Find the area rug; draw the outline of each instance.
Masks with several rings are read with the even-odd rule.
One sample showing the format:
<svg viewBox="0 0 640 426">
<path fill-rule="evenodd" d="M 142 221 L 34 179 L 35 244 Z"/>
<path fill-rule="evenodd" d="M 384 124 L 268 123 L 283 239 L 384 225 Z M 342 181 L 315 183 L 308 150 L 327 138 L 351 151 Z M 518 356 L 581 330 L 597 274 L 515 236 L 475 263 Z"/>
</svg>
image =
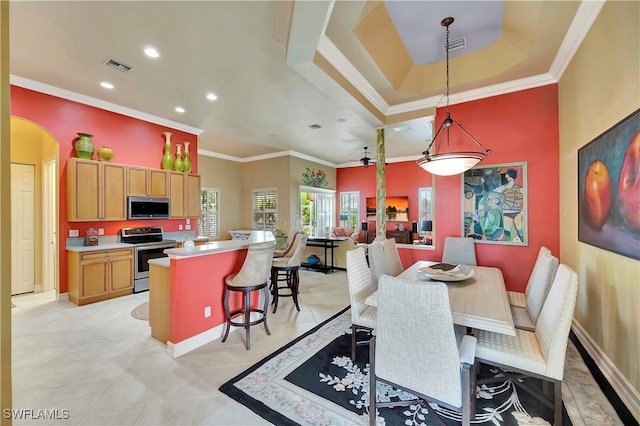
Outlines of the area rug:
<svg viewBox="0 0 640 426">
<path fill-rule="evenodd" d="M 359 346 L 355 364 L 350 361 L 350 313 L 347 309 L 301 336 L 221 386 L 221 391 L 272 423 L 279 425 L 345 425 L 368 424 L 369 377 L 368 346 Z M 549 424 L 554 420 L 552 410 L 515 386 L 511 380 L 506 379 L 497 383 L 476 387 L 476 419 L 473 424 L 500 425 Z M 437 411 L 449 426 L 459 424 L 459 414 L 432 404 L 417 402 L 410 406 L 379 409 L 378 425 L 433 425 L 442 424 L 433 411 Z M 404 400 L 415 399 L 411 395 L 378 382 L 377 395 L 379 400 Z M 504 377 L 500 370 L 481 364 L 478 378 Z M 529 386 L 541 389 L 542 381 L 535 379 L 526 379 Z M 572 425 L 564 409 L 563 425 Z M 397 356 L 403 356 L 400 347 Z"/>
<path fill-rule="evenodd" d="M 147 301 L 136 307 L 131 311 L 131 316 L 136 319 L 143 320 L 147 320 L 148 322 L 149 316 L 149 302 Z"/>
</svg>

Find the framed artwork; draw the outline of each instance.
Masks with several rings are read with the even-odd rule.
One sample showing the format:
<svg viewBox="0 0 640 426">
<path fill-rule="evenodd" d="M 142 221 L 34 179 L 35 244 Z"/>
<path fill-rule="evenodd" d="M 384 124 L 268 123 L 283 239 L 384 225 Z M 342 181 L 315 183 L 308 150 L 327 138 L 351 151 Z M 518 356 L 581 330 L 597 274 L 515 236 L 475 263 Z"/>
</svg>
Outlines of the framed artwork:
<svg viewBox="0 0 640 426">
<path fill-rule="evenodd" d="M 578 241 L 635 259 L 640 260 L 640 110 L 637 110 L 578 150 Z"/>
<path fill-rule="evenodd" d="M 526 162 L 480 166 L 467 170 L 462 176 L 462 235 L 473 238 L 479 243 L 516 245 L 523 246 L 528 246 L 527 209 L 527 187 Z"/>
</svg>

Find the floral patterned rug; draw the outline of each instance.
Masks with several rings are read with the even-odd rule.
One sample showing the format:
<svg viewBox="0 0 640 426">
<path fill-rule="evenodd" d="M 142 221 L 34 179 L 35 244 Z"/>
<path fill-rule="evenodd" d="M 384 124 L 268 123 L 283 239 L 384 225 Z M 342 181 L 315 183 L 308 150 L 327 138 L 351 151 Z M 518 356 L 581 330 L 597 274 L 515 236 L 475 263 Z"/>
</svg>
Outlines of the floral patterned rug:
<svg viewBox="0 0 640 426">
<path fill-rule="evenodd" d="M 280 349 L 220 387 L 220 391 L 246 406 L 267 420 L 277 425 L 345 425 L 368 424 L 369 377 L 368 346 L 359 346 L 355 364 L 350 361 L 350 334 L 351 318 L 348 308 L 339 314 Z M 476 390 L 476 420 L 472 423 L 483 425 L 519 425 L 534 424 L 549 425 L 553 418 L 553 411 L 513 384 L 511 380 L 506 379 L 493 384 L 478 386 Z M 414 405 L 379 409 L 377 425 L 433 425 L 442 424 L 433 411 L 442 417 L 447 425 L 459 424 L 460 414 L 435 405 L 417 401 Z M 383 401 L 392 399 L 403 400 L 416 399 L 411 395 L 379 382 L 376 389 L 378 400 Z M 500 370 L 481 364 L 479 378 L 501 377 Z M 527 385 L 541 390 L 541 380 L 527 378 Z M 565 411 L 563 425 L 572 425 Z"/>
</svg>

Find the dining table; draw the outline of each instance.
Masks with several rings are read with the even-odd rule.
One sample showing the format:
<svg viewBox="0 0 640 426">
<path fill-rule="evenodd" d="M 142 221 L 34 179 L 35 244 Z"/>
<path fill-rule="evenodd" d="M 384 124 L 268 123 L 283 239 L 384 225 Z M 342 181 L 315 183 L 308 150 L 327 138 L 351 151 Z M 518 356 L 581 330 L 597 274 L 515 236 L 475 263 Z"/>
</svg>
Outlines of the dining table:
<svg viewBox="0 0 640 426">
<path fill-rule="evenodd" d="M 415 282 L 423 282 L 427 285 L 432 282 L 443 282 L 447 285 L 452 316 L 454 324 L 513 336 L 516 334 L 503 276 L 501 271 L 498 267 L 476 266 L 471 266 L 474 272 L 472 277 L 459 281 L 442 281 L 432 280 L 419 273 L 419 269 L 434 265 L 439 262 L 419 260 L 396 277 Z M 378 307 L 377 290 L 366 298 L 365 304 Z"/>
</svg>

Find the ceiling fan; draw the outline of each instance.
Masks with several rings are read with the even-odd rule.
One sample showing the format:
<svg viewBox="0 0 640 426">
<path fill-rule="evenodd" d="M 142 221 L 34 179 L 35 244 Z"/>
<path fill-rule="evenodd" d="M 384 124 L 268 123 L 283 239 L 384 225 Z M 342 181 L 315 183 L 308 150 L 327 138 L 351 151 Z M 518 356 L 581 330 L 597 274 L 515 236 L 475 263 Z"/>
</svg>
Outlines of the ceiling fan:
<svg viewBox="0 0 640 426">
<path fill-rule="evenodd" d="M 359 160 L 363 165 L 364 168 L 367 168 L 370 164 L 374 164 L 376 163 L 376 159 L 375 159 L 368 157 L 368 153 L 367 151 L 368 147 L 364 147 L 364 156 Z"/>
</svg>

